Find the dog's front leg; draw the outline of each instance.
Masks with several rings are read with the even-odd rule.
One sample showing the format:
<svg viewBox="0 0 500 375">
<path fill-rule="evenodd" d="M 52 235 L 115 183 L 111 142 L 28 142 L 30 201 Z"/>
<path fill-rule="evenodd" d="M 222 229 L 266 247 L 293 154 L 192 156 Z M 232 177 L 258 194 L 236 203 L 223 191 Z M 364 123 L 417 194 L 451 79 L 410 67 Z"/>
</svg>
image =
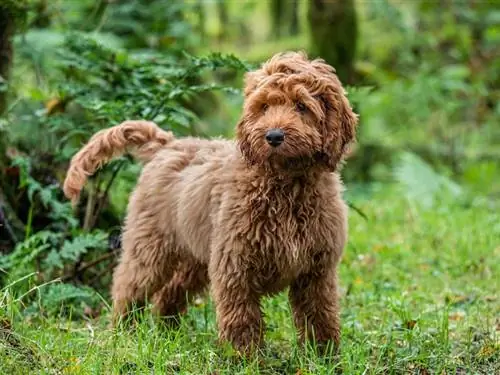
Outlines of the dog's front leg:
<svg viewBox="0 0 500 375">
<path fill-rule="evenodd" d="M 260 303 L 260 295 L 251 290 L 250 284 L 243 266 L 234 259 L 230 259 L 226 254 L 209 268 L 212 294 L 216 308 L 217 321 L 219 332 L 219 338 L 224 341 L 229 341 L 233 346 L 237 350 L 241 353 L 247 355 L 253 352 L 261 346 L 263 341 L 264 324 L 263 322 Z"/>
<path fill-rule="evenodd" d="M 340 331 L 339 310 L 336 269 L 336 265 L 331 265 L 330 267 L 316 272 L 311 272 L 300 276 L 292 283 L 289 293 L 295 324 L 298 330 L 300 338 L 302 342 L 307 338 L 316 342 L 320 350 L 325 350 L 330 343 L 334 344 L 336 350 L 338 349 L 340 340 Z"/>
</svg>

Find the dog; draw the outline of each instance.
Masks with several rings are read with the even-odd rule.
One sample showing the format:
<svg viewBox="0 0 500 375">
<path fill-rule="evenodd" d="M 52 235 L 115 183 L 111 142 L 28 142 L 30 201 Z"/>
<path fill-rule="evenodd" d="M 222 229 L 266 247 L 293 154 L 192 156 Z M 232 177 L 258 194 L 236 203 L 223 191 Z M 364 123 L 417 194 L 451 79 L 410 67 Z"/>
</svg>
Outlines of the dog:
<svg viewBox="0 0 500 375">
<path fill-rule="evenodd" d="M 151 121 L 126 121 L 119 125 L 100 131 L 72 158 L 64 185 L 65 196 L 77 200 L 86 180 L 104 163 L 116 156 L 129 152 L 145 164 L 129 203 L 124 227 L 121 258 L 114 272 L 112 285 L 113 321 L 120 321 L 130 310 L 131 305 L 152 298 L 155 311 L 162 316 L 177 316 L 185 310 L 188 302 L 186 298 L 202 292 L 209 287 L 215 306 L 220 341 L 228 341 L 240 352 L 249 353 L 263 345 L 264 325 L 260 302 L 262 297 L 277 293 L 289 287 L 289 299 L 300 341 L 312 340 L 320 346 L 331 343 L 339 347 L 340 333 L 337 269 L 347 238 L 347 208 L 342 198 L 343 187 L 339 175 L 339 168 L 350 145 L 355 139 L 358 117 L 353 111 L 334 69 L 321 59 L 310 60 L 305 53 L 287 52 L 274 55 L 257 70 L 245 73 L 243 114 L 236 127 L 236 140 L 211 140 L 189 137 L 177 139 Z"/>
</svg>

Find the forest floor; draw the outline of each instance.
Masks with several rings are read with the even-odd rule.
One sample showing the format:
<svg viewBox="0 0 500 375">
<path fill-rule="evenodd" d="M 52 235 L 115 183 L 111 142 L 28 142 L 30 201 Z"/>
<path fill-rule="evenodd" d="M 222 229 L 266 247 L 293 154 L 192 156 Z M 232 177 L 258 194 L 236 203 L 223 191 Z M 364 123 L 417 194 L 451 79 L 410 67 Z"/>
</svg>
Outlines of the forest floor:
<svg viewBox="0 0 500 375">
<path fill-rule="evenodd" d="M 342 370 L 344 374 L 466 374 L 500 374 L 500 302 L 498 293 L 500 269 L 500 212 L 492 208 L 486 199 L 477 198 L 467 203 L 447 200 L 435 201 L 432 208 L 425 209 L 406 200 L 401 192 L 390 186 L 384 186 L 363 199 L 356 199 L 356 205 L 366 214 L 367 220 L 351 209 L 350 216 L 350 238 L 340 268 L 342 292 L 342 341 L 340 357 L 334 360 L 317 357 L 312 348 L 303 349 L 297 346 L 286 293 L 264 300 L 267 328 L 266 337 L 267 347 L 259 357 L 249 361 L 240 360 L 231 349 L 217 344 L 214 310 L 209 298 L 201 299 L 190 309 L 178 330 L 168 332 L 155 324 L 147 313 L 135 331 L 112 332 L 108 327 L 109 313 L 88 321 L 39 316 L 28 320 L 20 314 L 22 302 L 9 294 L 9 288 L 3 289 L 0 299 L 10 312 L 0 328 L 0 374 L 43 373 L 94 374 L 325 374 Z"/>
</svg>

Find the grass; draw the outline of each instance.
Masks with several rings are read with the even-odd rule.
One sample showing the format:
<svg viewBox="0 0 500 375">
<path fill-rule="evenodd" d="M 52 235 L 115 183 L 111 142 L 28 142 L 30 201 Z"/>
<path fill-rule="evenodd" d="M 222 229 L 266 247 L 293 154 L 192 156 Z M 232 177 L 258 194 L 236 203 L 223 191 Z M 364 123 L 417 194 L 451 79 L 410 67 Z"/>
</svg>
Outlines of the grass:
<svg viewBox="0 0 500 375">
<path fill-rule="evenodd" d="M 109 314 L 87 321 L 40 315 L 27 318 L 23 311 L 21 301 L 16 301 L 10 289 L 4 289 L 0 298 L 4 330 L 0 330 L 0 374 L 43 373 L 94 374 L 327 374 L 341 368 L 345 374 L 397 374 L 401 373 L 430 374 L 494 374 L 500 371 L 500 346 L 498 337 L 500 326 L 499 276 L 500 260 L 500 210 L 490 201 L 483 199 L 438 199 L 432 209 L 425 209 L 406 199 L 399 189 L 384 185 L 361 198 L 350 196 L 368 217 L 367 221 L 352 210 L 350 218 L 350 239 L 340 269 L 342 289 L 342 348 L 338 362 L 316 357 L 313 348 L 302 349 L 297 346 L 289 308 L 285 294 L 263 301 L 268 328 L 266 338 L 268 346 L 261 356 L 250 361 L 242 361 L 226 346 L 217 346 L 214 310 L 209 299 L 202 300 L 190 309 L 179 330 L 169 332 L 155 324 L 147 313 L 135 331 L 122 331 L 115 333 L 108 329 Z"/>
</svg>

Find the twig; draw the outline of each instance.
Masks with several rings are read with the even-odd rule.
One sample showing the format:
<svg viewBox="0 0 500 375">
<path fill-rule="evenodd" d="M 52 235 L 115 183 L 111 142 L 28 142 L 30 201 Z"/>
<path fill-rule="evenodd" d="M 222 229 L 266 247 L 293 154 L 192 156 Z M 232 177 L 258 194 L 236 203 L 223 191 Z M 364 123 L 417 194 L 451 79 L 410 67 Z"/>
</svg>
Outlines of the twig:
<svg viewBox="0 0 500 375">
<path fill-rule="evenodd" d="M 90 182 L 89 187 L 89 191 L 87 201 L 83 226 L 83 231 L 88 232 L 91 228 L 93 214 L 95 206 L 96 188 L 95 190 L 94 182 L 88 181 Z"/>
<path fill-rule="evenodd" d="M 347 203 L 350 208 L 351 208 L 367 221 L 369 220 L 367 215 L 360 209 L 352 203 L 348 201 Z"/>
<path fill-rule="evenodd" d="M 102 195 L 100 196 L 99 201 L 91 222 L 91 227 L 94 227 L 95 223 L 103 208 L 108 196 L 110 190 L 113 183 L 122 167 L 126 164 L 124 160 L 121 160 L 116 166 L 110 179 L 107 184 L 105 189 Z"/>
<path fill-rule="evenodd" d="M 61 281 L 65 282 L 73 278 L 78 274 L 100 263 L 113 257 L 115 253 L 111 252 L 109 252 L 89 262 L 86 262 L 80 265 L 76 271 L 66 275 L 61 278 Z"/>
<path fill-rule="evenodd" d="M 89 232 L 92 228 L 92 222 L 93 214 L 95 207 L 96 187 L 99 183 L 94 181 L 89 181 L 89 185 L 87 201 L 83 226 L 83 232 Z M 81 253 L 73 266 L 73 277 L 74 277 L 81 281 L 81 276 L 79 270 L 83 261 Z"/>
</svg>

